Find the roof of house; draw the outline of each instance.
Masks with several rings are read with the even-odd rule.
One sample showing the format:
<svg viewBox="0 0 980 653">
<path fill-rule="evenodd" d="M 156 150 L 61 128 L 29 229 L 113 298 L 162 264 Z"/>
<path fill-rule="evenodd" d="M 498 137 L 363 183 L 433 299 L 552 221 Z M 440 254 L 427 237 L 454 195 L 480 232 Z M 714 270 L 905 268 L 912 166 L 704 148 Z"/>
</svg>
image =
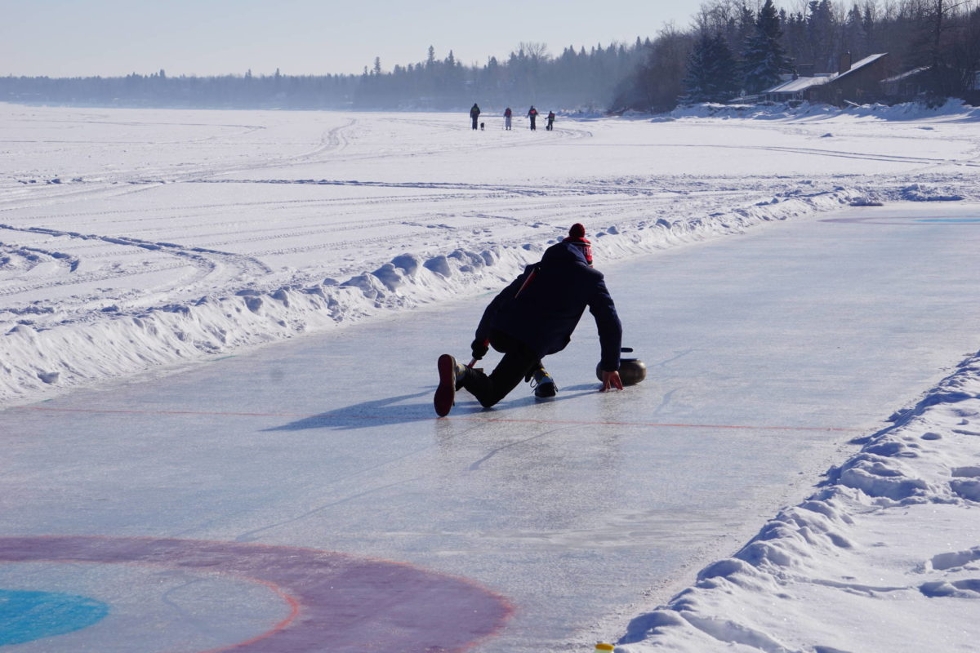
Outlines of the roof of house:
<svg viewBox="0 0 980 653">
<path fill-rule="evenodd" d="M 921 66 L 888 78 L 881 81 L 884 83 L 891 83 L 898 82 L 921 73 L 929 69 L 931 66 Z"/>
<path fill-rule="evenodd" d="M 886 56 L 887 56 L 887 53 L 879 53 L 870 55 L 852 64 L 848 71 L 832 76 L 832 80 L 836 80 L 851 74 L 865 67 Z"/>
<path fill-rule="evenodd" d="M 828 75 L 808 77 L 800 77 L 789 80 L 769 89 L 763 92 L 768 94 L 775 93 L 795 93 L 800 92 L 808 88 L 826 83 L 831 77 Z"/>
<path fill-rule="evenodd" d="M 798 93 L 814 86 L 818 86 L 837 80 L 865 67 L 886 56 L 888 53 L 880 53 L 870 55 L 854 63 L 849 70 L 842 73 L 837 73 L 821 75 L 816 75 L 812 77 L 799 77 L 782 83 L 764 91 L 763 94 L 786 93 Z"/>
</svg>

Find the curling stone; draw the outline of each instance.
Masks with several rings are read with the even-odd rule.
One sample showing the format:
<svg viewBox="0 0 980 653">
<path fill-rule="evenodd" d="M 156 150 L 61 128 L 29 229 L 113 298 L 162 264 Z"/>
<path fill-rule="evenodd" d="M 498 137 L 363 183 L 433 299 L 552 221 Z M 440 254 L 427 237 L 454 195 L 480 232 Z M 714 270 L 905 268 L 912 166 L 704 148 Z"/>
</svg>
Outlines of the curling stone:
<svg viewBox="0 0 980 653">
<path fill-rule="evenodd" d="M 621 358 L 619 373 L 624 386 L 629 386 L 637 384 L 644 380 L 646 376 L 646 367 L 644 363 L 637 358 Z M 596 375 L 599 380 L 602 381 L 602 372 L 601 363 L 596 366 Z M 628 353 L 632 353 L 632 348 L 627 348 L 623 347 L 622 351 Z"/>
</svg>

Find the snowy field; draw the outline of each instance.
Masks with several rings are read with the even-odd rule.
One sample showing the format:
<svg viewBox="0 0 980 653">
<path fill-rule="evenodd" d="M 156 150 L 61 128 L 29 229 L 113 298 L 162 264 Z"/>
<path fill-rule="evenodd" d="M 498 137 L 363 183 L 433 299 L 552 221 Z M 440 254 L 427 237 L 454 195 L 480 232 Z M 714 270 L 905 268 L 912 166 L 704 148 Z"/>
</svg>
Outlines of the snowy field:
<svg viewBox="0 0 980 653">
<path fill-rule="evenodd" d="M 587 226 L 598 261 L 622 264 L 707 240 L 738 236 L 777 222 L 806 221 L 845 207 L 976 207 L 980 199 L 980 110 L 951 105 L 938 110 L 869 107 L 842 112 L 807 107 L 794 113 L 723 109 L 680 112 L 668 119 L 560 117 L 553 132 L 531 132 L 518 120 L 510 133 L 490 119 L 486 131 L 472 132 L 464 115 L 70 109 L 0 105 L 0 405 L 9 411 L 126 379 L 175 374 L 298 336 L 371 325 L 405 310 L 438 306 L 496 291 L 578 221 Z M 979 635 L 973 600 L 980 595 L 980 390 L 980 357 L 945 361 L 954 371 L 936 388 L 921 388 L 921 401 L 895 413 L 890 427 L 864 437 L 861 454 L 834 467 L 807 502 L 784 509 L 735 554 L 704 567 L 693 585 L 659 608 L 637 614 L 622 632 L 602 633 L 625 651 L 902 651 L 932 640 L 938 651 L 972 650 Z M 924 220 L 948 221 L 974 235 L 980 212 L 924 213 Z M 976 304 L 976 287 L 964 287 L 963 300 Z"/>
</svg>

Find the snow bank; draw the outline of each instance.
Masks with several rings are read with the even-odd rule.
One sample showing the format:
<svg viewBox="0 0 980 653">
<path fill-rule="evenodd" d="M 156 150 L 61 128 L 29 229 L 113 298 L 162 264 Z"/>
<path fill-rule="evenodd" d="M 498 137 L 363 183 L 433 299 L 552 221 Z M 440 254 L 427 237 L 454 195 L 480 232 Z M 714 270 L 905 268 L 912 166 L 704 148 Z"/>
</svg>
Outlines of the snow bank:
<svg viewBox="0 0 980 653">
<path fill-rule="evenodd" d="M 817 117 L 832 118 L 847 116 L 858 118 L 873 118 L 884 121 L 908 121 L 943 118 L 953 119 L 964 122 L 980 122 L 980 109 L 966 104 L 961 100 L 953 98 L 938 106 L 931 106 L 927 103 L 915 102 L 892 105 L 872 104 L 849 107 L 842 109 L 825 104 L 813 104 L 806 102 L 794 107 L 784 103 L 759 105 L 755 104 L 730 104 L 704 103 L 679 107 L 668 113 L 652 119 L 656 121 L 689 118 L 709 118 L 755 120 L 798 120 Z"/>
<path fill-rule="evenodd" d="M 447 241 L 445 254 L 424 257 L 406 252 L 346 279 L 328 278 L 317 284 L 260 289 L 228 287 L 228 293 L 202 297 L 182 303 L 148 307 L 132 314 L 121 314 L 113 307 L 55 324 L 34 327 L 38 316 L 21 313 L 0 340 L 0 403 L 32 399 L 47 388 L 68 388 L 100 380 L 139 373 L 155 367 L 187 362 L 309 333 L 355 323 L 372 316 L 499 289 L 528 264 L 537 261 L 545 248 L 567 234 L 555 231 L 538 242 L 496 246 L 486 250 L 449 249 L 454 244 Z M 833 193 L 779 198 L 706 216 L 641 222 L 625 227 L 613 225 L 590 230 L 598 260 L 612 261 L 724 235 L 741 233 L 754 225 L 775 220 L 783 220 L 862 201 L 862 194 L 842 188 Z M 6 255 L 28 257 L 32 252 L 13 250 Z M 262 286 L 258 277 L 250 285 Z"/>
<path fill-rule="evenodd" d="M 980 524 L 975 517 L 980 491 L 980 354 L 970 357 L 916 405 L 892 416 L 893 425 L 863 440 L 863 450 L 841 466 L 830 469 L 818 492 L 797 506 L 783 510 L 734 556 L 711 564 L 699 572 L 696 584 L 680 593 L 665 606 L 633 619 L 616 650 L 622 653 L 740 651 L 791 652 L 971 650 L 978 632 L 942 625 L 975 623 L 975 599 L 980 599 Z"/>
</svg>

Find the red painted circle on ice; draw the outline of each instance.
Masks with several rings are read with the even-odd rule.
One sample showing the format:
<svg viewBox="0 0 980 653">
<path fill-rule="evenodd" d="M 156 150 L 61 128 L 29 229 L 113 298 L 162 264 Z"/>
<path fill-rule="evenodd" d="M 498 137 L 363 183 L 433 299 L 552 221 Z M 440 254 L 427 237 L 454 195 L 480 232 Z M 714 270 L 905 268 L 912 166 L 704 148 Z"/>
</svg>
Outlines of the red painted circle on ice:
<svg viewBox="0 0 980 653">
<path fill-rule="evenodd" d="M 0 562 L 82 562 L 108 564 L 142 564 L 188 570 L 215 570 L 254 580 L 275 590 L 290 607 L 290 615 L 264 634 L 210 652 L 232 650 L 244 653 L 297 653 L 328 650 L 384 651 L 389 652 L 463 651 L 500 629 L 513 610 L 503 598 L 463 579 L 429 572 L 408 565 L 330 552 L 292 547 L 176 539 L 128 538 L 73 536 L 0 537 Z"/>
</svg>

